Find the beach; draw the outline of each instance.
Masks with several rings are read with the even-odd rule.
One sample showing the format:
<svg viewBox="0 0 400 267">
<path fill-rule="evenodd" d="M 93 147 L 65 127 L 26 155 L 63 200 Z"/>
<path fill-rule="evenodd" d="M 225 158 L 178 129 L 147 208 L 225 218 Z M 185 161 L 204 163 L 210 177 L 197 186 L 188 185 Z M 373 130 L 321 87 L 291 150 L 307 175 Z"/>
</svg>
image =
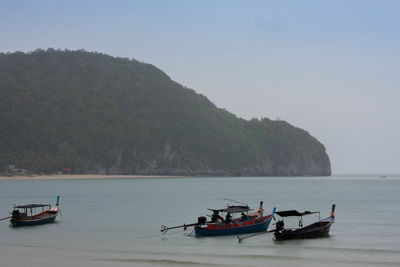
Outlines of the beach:
<svg viewBox="0 0 400 267">
<path fill-rule="evenodd" d="M 0 176 L 0 181 L 11 180 L 54 180 L 65 179 L 69 180 L 90 179 L 136 179 L 141 178 L 139 179 L 148 178 L 177 178 L 183 176 L 177 176 L 155 175 L 108 175 L 88 174 L 53 174 L 49 175 L 36 175 L 28 176 L 30 175 L 22 176 Z"/>
</svg>

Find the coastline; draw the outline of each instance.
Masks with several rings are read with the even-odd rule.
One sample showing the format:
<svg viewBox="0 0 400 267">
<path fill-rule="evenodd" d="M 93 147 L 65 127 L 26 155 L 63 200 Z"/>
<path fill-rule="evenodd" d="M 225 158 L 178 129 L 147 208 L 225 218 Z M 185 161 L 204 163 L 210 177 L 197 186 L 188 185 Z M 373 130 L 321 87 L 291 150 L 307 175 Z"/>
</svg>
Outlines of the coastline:
<svg viewBox="0 0 400 267">
<path fill-rule="evenodd" d="M 23 176 L 0 176 L 0 181 L 21 180 L 52 180 L 65 179 L 69 180 L 88 179 L 129 179 L 150 178 L 180 178 L 184 176 L 178 176 L 156 175 L 107 175 L 85 174 L 75 174 L 71 175 L 59 174 L 54 174 L 52 175 L 45 175 Z"/>
</svg>

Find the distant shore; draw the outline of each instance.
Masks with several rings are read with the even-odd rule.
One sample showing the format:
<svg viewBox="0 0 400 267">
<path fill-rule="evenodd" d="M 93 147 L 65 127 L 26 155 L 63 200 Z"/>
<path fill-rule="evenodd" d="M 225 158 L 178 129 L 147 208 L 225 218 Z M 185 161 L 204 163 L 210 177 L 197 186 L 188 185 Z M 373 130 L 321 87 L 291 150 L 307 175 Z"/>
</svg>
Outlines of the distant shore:
<svg viewBox="0 0 400 267">
<path fill-rule="evenodd" d="M 78 179 L 127 179 L 148 178 L 166 178 L 177 177 L 181 177 L 183 176 L 149 175 L 105 175 L 85 174 L 81 174 L 67 175 L 63 174 L 57 175 L 59 174 L 55 174 L 53 175 L 49 175 L 15 176 L 0 176 L 0 181 L 5 180 L 50 180 L 67 179 L 71 180 Z"/>
</svg>

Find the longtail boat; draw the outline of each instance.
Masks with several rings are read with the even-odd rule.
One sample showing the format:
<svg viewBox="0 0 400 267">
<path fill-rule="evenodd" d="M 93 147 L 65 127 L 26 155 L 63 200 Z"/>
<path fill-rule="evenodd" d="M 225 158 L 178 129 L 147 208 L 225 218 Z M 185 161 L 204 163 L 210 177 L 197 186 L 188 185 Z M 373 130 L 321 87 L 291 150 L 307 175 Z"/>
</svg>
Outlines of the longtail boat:
<svg viewBox="0 0 400 267">
<path fill-rule="evenodd" d="M 57 201 L 56 205 L 52 207 L 50 204 L 36 204 L 20 205 L 16 205 L 11 213 L 11 217 L 10 224 L 11 227 L 24 226 L 30 226 L 51 223 L 55 222 L 56 218 L 60 211 L 59 206 L 59 196 L 57 196 Z M 37 209 L 41 209 L 42 210 L 36 213 Z"/>
<path fill-rule="evenodd" d="M 261 200 L 259 209 L 255 212 L 246 205 L 229 205 L 225 208 L 221 209 L 208 209 L 213 212 L 213 213 L 209 222 L 205 216 L 198 217 L 198 223 L 186 224 L 179 226 L 171 227 L 161 226 L 161 232 L 166 233 L 168 230 L 183 227 L 185 230 L 189 227 L 194 226 L 195 237 L 211 236 L 234 235 L 267 231 L 275 210 L 274 207 L 272 214 L 264 216 L 263 211 L 263 203 Z M 225 215 L 225 218 L 224 218 L 219 214 Z"/>
<path fill-rule="evenodd" d="M 276 229 L 272 232 L 274 232 L 274 239 L 277 240 L 303 239 L 312 238 L 324 237 L 329 236 L 330 227 L 334 223 L 335 217 L 334 213 L 336 204 L 333 204 L 330 216 L 321 220 L 319 211 L 312 212 L 308 211 L 302 212 L 298 212 L 297 210 L 279 211 L 274 212 L 279 216 L 283 218 L 276 223 Z M 298 217 L 299 221 L 299 228 L 292 229 L 290 228 L 285 228 L 284 223 L 284 218 L 293 216 Z M 319 216 L 319 220 L 316 222 L 309 225 L 303 227 L 302 221 L 302 217 L 306 215 L 316 214 L 316 212 Z"/>
</svg>

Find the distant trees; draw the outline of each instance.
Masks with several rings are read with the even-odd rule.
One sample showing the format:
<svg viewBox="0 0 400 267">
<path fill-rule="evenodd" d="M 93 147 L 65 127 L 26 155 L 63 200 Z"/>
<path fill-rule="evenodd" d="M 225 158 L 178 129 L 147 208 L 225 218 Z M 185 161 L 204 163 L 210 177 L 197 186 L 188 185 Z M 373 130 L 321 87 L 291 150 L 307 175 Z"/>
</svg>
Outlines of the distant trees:
<svg viewBox="0 0 400 267">
<path fill-rule="evenodd" d="M 1 53 L 0 59 L 0 170 L 12 163 L 33 172 L 53 173 L 65 170 L 75 173 L 125 173 L 199 175 L 286 175 L 277 171 L 293 163 L 299 157 L 307 157 L 318 163 L 319 170 L 317 174 L 298 165 L 298 174 L 330 175 L 330 164 L 324 146 L 306 132 L 283 121 L 273 121 L 266 118 L 245 121 L 223 109 L 219 109 L 205 97 L 172 81 L 167 75 L 152 65 L 139 62 L 133 59 L 115 58 L 99 53 L 90 53 L 83 50 L 74 51 L 49 49 L 45 50 L 38 49 L 30 53 Z"/>
</svg>

